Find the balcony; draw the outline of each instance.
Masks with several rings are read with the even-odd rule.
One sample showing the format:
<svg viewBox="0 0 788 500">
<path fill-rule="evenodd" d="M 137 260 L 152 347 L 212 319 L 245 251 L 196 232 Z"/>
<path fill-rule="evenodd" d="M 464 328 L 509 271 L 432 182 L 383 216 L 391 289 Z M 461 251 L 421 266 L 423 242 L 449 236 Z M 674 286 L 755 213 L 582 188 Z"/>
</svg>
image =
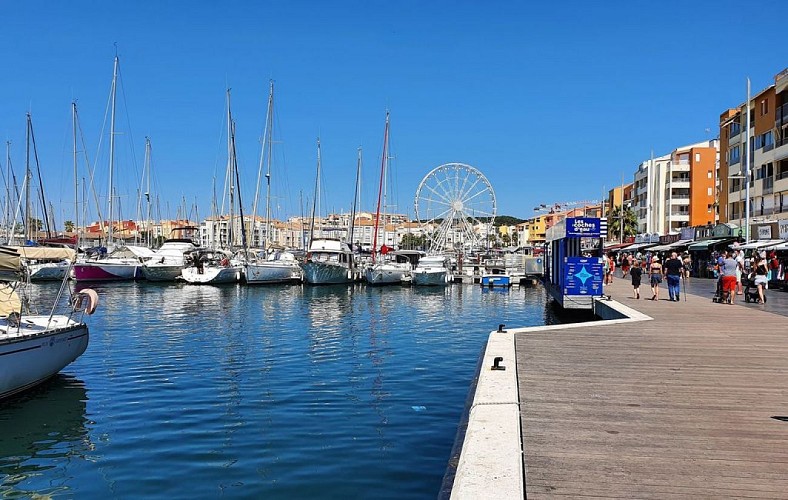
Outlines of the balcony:
<svg viewBox="0 0 788 500">
<path fill-rule="evenodd" d="M 777 107 L 775 111 L 775 124 L 777 128 L 781 128 L 782 125 L 788 123 L 788 103 L 786 103 L 781 106 Z"/>
<path fill-rule="evenodd" d="M 676 189 L 689 189 L 690 187 L 690 183 L 689 179 L 684 180 L 684 179 L 680 180 L 671 180 L 670 185 L 671 188 Z"/>
<path fill-rule="evenodd" d="M 763 194 L 773 194 L 774 179 L 773 177 L 767 177 L 763 179 Z"/>
<path fill-rule="evenodd" d="M 687 197 L 672 197 L 669 201 L 671 205 L 686 206 L 690 204 L 690 201 L 689 196 L 685 196 Z"/>
<path fill-rule="evenodd" d="M 679 211 L 673 211 L 671 212 L 670 213 L 671 219 L 676 220 L 689 220 L 689 212 Z"/>
</svg>

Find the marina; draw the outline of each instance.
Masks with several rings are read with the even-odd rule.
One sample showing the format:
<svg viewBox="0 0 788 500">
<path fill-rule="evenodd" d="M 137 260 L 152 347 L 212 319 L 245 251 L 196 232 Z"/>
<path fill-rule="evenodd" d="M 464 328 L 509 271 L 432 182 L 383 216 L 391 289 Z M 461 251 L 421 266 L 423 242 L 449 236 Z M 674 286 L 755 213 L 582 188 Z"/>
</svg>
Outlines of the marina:
<svg viewBox="0 0 788 500">
<path fill-rule="evenodd" d="M 96 498 L 128 495 L 177 497 L 216 496 L 271 498 L 338 497 L 414 498 L 433 497 L 439 489 L 475 366 L 489 330 L 499 323 L 540 325 L 560 321 L 540 288 L 484 289 L 475 284 L 432 287 L 369 287 L 362 285 L 201 286 L 144 282 L 92 283 L 103 302 L 90 321 L 91 337 L 87 351 L 51 382 L 0 405 L 0 492 L 5 496 L 59 495 Z M 58 288 L 33 284 L 42 303 Z"/>
</svg>

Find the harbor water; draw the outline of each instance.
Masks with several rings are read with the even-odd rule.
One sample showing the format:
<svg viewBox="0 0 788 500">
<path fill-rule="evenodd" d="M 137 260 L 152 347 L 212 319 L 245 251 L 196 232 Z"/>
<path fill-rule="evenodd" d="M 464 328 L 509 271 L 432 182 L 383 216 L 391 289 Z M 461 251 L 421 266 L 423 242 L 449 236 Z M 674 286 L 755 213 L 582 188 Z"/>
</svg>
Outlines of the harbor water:
<svg viewBox="0 0 788 500">
<path fill-rule="evenodd" d="M 444 288 L 337 286 L 226 286 L 160 285 L 148 283 L 117 283 L 92 286 L 102 297 L 98 312 L 89 319 L 91 338 L 87 352 L 52 381 L 28 393 L 0 403 L 0 497 L 51 496 L 86 498 L 433 498 L 438 494 L 479 356 L 489 333 L 500 324 L 532 326 L 559 322 L 541 287 L 504 290 L 482 290 L 479 286 L 455 285 Z M 57 285 L 37 285 L 35 291 L 45 299 L 56 291 Z"/>
</svg>

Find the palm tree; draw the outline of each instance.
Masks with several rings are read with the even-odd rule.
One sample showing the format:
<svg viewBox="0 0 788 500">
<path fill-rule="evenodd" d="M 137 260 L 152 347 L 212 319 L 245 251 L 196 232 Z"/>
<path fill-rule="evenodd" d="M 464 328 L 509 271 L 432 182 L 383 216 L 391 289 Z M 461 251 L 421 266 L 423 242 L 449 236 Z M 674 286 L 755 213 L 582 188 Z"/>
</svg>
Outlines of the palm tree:
<svg viewBox="0 0 788 500">
<path fill-rule="evenodd" d="M 630 207 L 625 207 L 622 215 L 621 205 L 613 207 L 608 216 L 608 239 L 616 239 L 621 237 L 621 223 L 623 218 L 624 237 L 633 236 L 637 234 L 637 217 L 634 211 Z"/>
</svg>

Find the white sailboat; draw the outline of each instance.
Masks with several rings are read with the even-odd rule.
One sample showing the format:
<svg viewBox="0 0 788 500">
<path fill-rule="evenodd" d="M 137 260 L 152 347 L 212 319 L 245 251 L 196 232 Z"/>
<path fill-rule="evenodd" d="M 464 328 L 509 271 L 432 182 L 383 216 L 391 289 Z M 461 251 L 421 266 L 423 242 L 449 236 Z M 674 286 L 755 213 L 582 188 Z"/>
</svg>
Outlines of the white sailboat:
<svg viewBox="0 0 788 500">
<path fill-rule="evenodd" d="M 215 284 L 236 283 L 241 280 L 243 273 L 243 266 L 232 258 L 232 253 L 226 250 L 213 250 L 201 249 L 191 253 L 189 257 L 189 264 L 181 270 L 181 279 L 191 284 Z M 228 153 L 227 178 L 229 188 L 229 218 L 227 246 L 232 248 L 235 243 L 233 227 L 235 223 L 234 210 L 234 191 L 239 177 L 235 147 L 235 127 L 231 113 L 230 88 L 227 92 Z M 241 211 L 241 229 L 244 241 L 241 246 L 246 250 L 245 232 L 243 215 Z"/>
<path fill-rule="evenodd" d="M 320 185 L 321 165 L 320 142 L 318 138 L 317 145 L 317 170 L 311 220 L 310 239 L 309 251 L 306 255 L 305 262 L 301 264 L 304 281 L 309 284 L 317 285 L 322 284 L 345 284 L 354 282 L 356 278 L 356 267 L 353 253 L 348 244 L 335 238 L 328 238 L 322 237 L 322 228 L 320 237 L 314 238 L 315 228 L 316 207 L 320 196 Z"/>
<path fill-rule="evenodd" d="M 255 220 L 260 180 L 264 163 L 266 167 L 266 223 L 264 251 L 257 255 L 247 255 L 248 259 L 244 263 L 244 278 L 247 284 L 266 284 L 290 282 L 296 282 L 301 280 L 301 269 L 294 255 L 290 252 L 283 250 L 275 251 L 272 247 L 271 204 L 271 170 L 274 118 L 273 114 L 274 94 L 274 84 L 271 80 L 269 90 L 266 123 L 258 173 L 258 180 L 252 219 Z"/>
<path fill-rule="evenodd" d="M 83 313 L 93 314 L 98 303 L 98 296 L 93 290 L 85 289 L 73 295 L 61 314 L 54 314 L 66 287 L 66 279 L 62 281 L 61 287 L 50 313 L 41 315 L 30 314 L 26 307 L 28 300 L 20 297 L 25 294 L 26 284 L 23 279 L 23 269 L 20 256 L 14 249 L 0 247 L 0 361 L 0 400 L 30 388 L 50 378 L 76 359 L 86 350 L 89 338 L 88 326 L 83 322 Z"/>
<path fill-rule="evenodd" d="M 384 132 L 383 155 L 381 165 L 381 170 L 374 231 L 373 236 L 372 263 L 365 270 L 365 279 L 369 285 L 382 285 L 399 284 L 408 279 L 411 268 L 410 264 L 406 262 L 398 262 L 388 255 L 390 249 L 385 244 L 386 223 L 385 219 L 386 177 L 389 155 L 388 147 L 389 139 L 389 114 L 387 110 Z M 382 239 L 384 243 L 378 249 L 378 233 L 381 228 L 381 198 L 383 199 L 384 213 L 382 229 Z"/>
</svg>

